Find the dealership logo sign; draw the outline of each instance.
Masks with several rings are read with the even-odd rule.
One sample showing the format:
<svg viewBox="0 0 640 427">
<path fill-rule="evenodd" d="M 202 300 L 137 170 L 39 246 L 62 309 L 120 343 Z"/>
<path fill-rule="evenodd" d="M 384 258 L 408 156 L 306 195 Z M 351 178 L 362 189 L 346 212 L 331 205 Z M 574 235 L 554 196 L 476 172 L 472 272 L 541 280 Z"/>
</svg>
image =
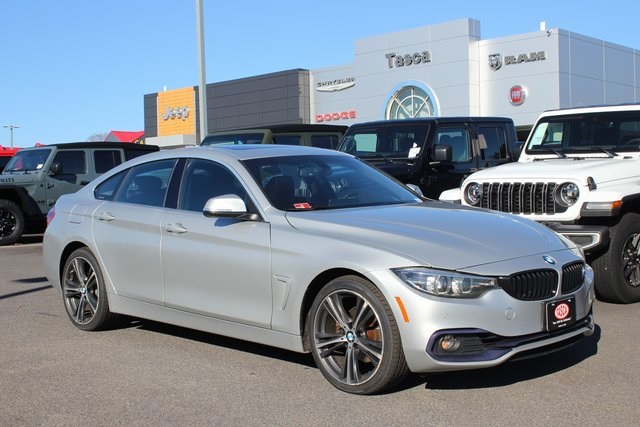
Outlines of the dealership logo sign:
<svg viewBox="0 0 640 427">
<path fill-rule="evenodd" d="M 315 117 L 317 123 L 342 120 L 349 119 L 356 119 L 356 110 L 349 110 L 347 111 L 337 112 L 321 114 L 316 114 Z"/>
<path fill-rule="evenodd" d="M 525 100 L 526 96 L 526 89 L 519 85 L 514 85 L 509 91 L 509 99 L 511 104 L 517 106 L 523 104 Z"/>
<path fill-rule="evenodd" d="M 339 91 L 355 86 L 355 77 L 351 77 L 347 78 L 339 79 L 328 81 L 316 83 L 316 91 L 327 92 Z"/>
<path fill-rule="evenodd" d="M 184 121 L 188 118 L 190 111 L 189 107 L 187 106 L 175 107 L 171 107 L 167 106 L 164 113 L 162 115 L 163 120 L 168 121 L 166 120 L 180 119 Z"/>
<path fill-rule="evenodd" d="M 397 68 L 401 67 L 414 65 L 431 62 L 431 55 L 430 51 L 423 51 L 410 54 L 398 55 L 395 53 L 387 53 L 385 56 L 388 62 L 388 66 L 390 69 L 395 67 Z"/>
<path fill-rule="evenodd" d="M 489 67 L 495 71 L 501 68 L 504 62 L 505 66 L 524 63 L 525 62 L 535 62 L 539 61 L 546 60 L 546 51 L 539 51 L 537 52 L 532 52 L 528 54 L 520 54 L 516 56 L 511 55 L 509 56 L 504 56 L 504 61 L 499 53 L 489 55 Z"/>
</svg>

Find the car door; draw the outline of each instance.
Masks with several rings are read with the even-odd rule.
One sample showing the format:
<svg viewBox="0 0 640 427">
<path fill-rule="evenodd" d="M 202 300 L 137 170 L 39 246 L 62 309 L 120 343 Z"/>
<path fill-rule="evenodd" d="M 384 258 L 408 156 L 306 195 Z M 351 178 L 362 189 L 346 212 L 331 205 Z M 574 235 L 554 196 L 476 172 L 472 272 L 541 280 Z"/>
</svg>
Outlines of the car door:
<svg viewBox="0 0 640 427">
<path fill-rule="evenodd" d="M 163 304 L 163 281 L 160 251 L 162 217 L 165 213 L 164 202 L 171 175 L 176 161 L 172 159 L 146 163 L 114 176 L 97 187 L 95 193 L 95 197 L 106 201 L 93 212 L 93 237 L 97 242 L 98 254 L 114 287 L 114 291 L 122 296 L 157 304 Z"/>
<path fill-rule="evenodd" d="M 169 307 L 213 317 L 263 327 L 270 327 L 272 305 L 270 267 L 270 228 L 268 223 L 259 221 L 244 221 L 235 219 L 205 217 L 202 212 L 205 203 L 210 198 L 226 194 L 236 194 L 248 201 L 247 193 L 238 179 L 226 166 L 209 160 L 190 159 L 185 166 L 178 204 L 178 211 L 167 211 L 162 220 L 162 245 L 161 252 L 165 285 L 165 303 Z"/>
<path fill-rule="evenodd" d="M 46 202 L 46 206 L 42 207 L 44 212 L 48 211 L 54 205 L 58 198 L 62 195 L 76 192 L 89 182 L 93 178 L 89 170 L 86 150 L 82 149 L 64 149 L 58 151 L 55 155 L 50 166 L 50 169 L 45 176 Z M 61 168 L 58 173 L 54 173 L 50 170 L 55 165 L 60 165 L 56 167 Z"/>
<path fill-rule="evenodd" d="M 434 146 L 447 144 L 451 147 L 452 159 L 448 162 L 431 162 L 430 167 L 429 176 L 427 177 L 428 185 L 423 190 L 424 194 L 429 197 L 437 199 L 441 192 L 449 189 L 459 187 L 463 179 L 471 173 L 477 170 L 477 160 L 473 154 L 471 143 L 471 136 L 469 127 L 463 124 L 458 124 L 454 125 L 440 125 L 436 130 L 433 140 Z"/>
</svg>

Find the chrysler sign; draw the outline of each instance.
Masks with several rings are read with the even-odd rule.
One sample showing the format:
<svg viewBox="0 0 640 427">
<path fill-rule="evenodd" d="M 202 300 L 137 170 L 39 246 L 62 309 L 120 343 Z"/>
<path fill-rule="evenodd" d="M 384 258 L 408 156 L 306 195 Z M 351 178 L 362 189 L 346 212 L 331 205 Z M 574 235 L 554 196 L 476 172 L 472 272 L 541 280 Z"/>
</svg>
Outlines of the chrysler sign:
<svg viewBox="0 0 640 427">
<path fill-rule="evenodd" d="M 316 84 L 316 90 L 323 92 L 330 92 L 343 90 L 351 87 L 355 85 L 355 77 L 351 77 L 347 78 L 337 79 L 330 81 L 320 82 Z"/>
</svg>

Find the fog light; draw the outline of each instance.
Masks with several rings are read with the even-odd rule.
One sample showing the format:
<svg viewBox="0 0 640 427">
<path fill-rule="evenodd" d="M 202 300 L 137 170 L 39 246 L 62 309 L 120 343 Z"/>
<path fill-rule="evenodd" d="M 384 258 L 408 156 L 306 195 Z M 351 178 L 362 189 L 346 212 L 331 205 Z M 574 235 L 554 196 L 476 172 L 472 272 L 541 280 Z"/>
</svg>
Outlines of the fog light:
<svg viewBox="0 0 640 427">
<path fill-rule="evenodd" d="M 440 340 L 439 344 L 441 349 L 446 352 L 453 352 L 457 351 L 460 347 L 462 343 L 462 338 L 451 335 L 444 335 Z"/>
</svg>

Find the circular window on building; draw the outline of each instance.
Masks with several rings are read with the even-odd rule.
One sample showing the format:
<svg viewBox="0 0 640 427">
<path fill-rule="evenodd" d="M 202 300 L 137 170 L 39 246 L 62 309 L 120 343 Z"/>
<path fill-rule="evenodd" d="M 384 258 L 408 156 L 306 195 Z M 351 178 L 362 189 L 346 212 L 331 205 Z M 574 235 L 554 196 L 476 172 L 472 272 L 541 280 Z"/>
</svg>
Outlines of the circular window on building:
<svg viewBox="0 0 640 427">
<path fill-rule="evenodd" d="M 411 85 L 409 86 L 404 86 L 394 92 L 387 103 L 385 115 L 385 119 L 405 119 L 423 117 L 432 117 L 436 115 L 436 109 L 433 97 L 428 91 L 418 86 Z"/>
</svg>

